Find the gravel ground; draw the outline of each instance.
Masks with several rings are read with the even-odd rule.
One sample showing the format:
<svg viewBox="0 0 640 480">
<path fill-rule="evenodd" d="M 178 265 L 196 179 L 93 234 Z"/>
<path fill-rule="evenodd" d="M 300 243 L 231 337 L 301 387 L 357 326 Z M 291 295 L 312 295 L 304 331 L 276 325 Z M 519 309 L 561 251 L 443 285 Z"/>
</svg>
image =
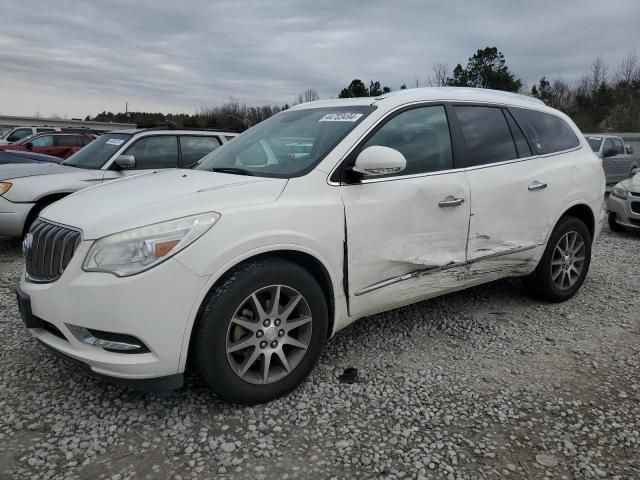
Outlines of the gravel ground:
<svg viewBox="0 0 640 480">
<path fill-rule="evenodd" d="M 580 293 L 568 303 L 552 305 L 531 301 L 516 280 L 498 282 L 365 319 L 346 329 L 329 342 L 319 365 L 303 385 L 287 397 L 256 407 L 237 407 L 218 400 L 191 377 L 184 390 L 161 395 L 137 393 L 81 375 L 75 367 L 48 354 L 21 326 L 12 290 L 22 266 L 17 242 L 0 238 L 0 336 L 5 340 L 0 351 L 0 478 L 66 479 L 313 478 L 443 478 L 447 479 L 640 478 L 640 255 L 640 235 L 611 233 L 607 230 L 595 248 L 591 273 Z M 348 366 L 358 368 L 358 381 L 349 385 L 338 378 Z"/>
</svg>

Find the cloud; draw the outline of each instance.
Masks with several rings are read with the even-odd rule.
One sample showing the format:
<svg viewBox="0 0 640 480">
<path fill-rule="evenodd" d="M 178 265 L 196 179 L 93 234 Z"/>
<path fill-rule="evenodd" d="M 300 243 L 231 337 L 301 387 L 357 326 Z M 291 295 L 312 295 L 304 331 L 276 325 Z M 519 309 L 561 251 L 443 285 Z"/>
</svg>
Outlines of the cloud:
<svg viewBox="0 0 640 480">
<path fill-rule="evenodd" d="M 640 30 L 635 26 L 640 10 L 637 0 L 619 0 L 613 5 L 594 0 L 560 2 L 554 1 L 487 0 L 481 5 L 460 0 L 436 1 L 419 0 L 351 2 L 332 0 L 313 2 L 297 0 L 195 1 L 66 1 L 12 1 L 3 6 L 3 28 L 0 34 L 0 113 L 29 115 L 34 113 L 82 116 L 105 110 L 122 111 L 127 100 L 133 110 L 194 112 L 200 106 L 219 104 L 233 97 L 250 104 L 281 104 L 292 101 L 295 94 L 314 87 L 323 99 L 333 97 L 354 78 L 379 81 L 396 89 L 403 83 L 413 86 L 417 78 L 426 80 L 434 63 L 464 64 L 477 49 L 495 45 L 505 54 L 509 68 L 530 85 L 543 75 L 574 81 L 585 71 L 596 56 L 601 55 L 612 71 L 630 47 L 640 47 Z"/>
</svg>

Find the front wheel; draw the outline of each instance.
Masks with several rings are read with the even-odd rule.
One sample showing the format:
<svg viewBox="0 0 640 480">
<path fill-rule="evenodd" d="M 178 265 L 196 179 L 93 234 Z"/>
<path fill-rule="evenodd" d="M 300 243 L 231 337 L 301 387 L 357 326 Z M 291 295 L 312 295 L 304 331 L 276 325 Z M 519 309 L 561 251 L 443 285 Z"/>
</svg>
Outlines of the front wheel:
<svg viewBox="0 0 640 480">
<path fill-rule="evenodd" d="M 304 379 L 319 358 L 327 335 L 328 313 L 326 301 L 322 290 L 313 276 L 297 264 L 281 259 L 272 258 L 248 263 L 231 272 L 214 290 L 204 307 L 194 334 L 194 358 L 195 366 L 208 387 L 223 398 L 236 403 L 251 404 L 265 402 L 289 392 Z"/>
<path fill-rule="evenodd" d="M 609 212 L 608 215 L 608 222 L 610 229 L 614 232 L 622 232 L 624 229 L 624 227 L 617 223 L 617 216 L 615 212 Z"/>
<path fill-rule="evenodd" d="M 543 255 L 535 271 L 523 280 L 533 294 L 539 298 L 552 302 L 561 302 L 569 299 L 579 290 L 587 274 L 590 264 L 591 257 L 592 237 L 584 222 L 574 217 L 564 217 L 557 224 L 550 237 Z"/>
</svg>

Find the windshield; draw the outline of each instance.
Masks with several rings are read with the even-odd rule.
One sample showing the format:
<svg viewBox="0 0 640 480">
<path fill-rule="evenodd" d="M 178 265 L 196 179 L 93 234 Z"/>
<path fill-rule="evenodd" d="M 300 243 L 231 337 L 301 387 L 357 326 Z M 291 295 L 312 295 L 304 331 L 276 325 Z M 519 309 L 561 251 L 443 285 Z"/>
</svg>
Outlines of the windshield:
<svg viewBox="0 0 640 480">
<path fill-rule="evenodd" d="M 589 144 L 593 152 L 599 152 L 601 143 L 602 143 L 602 137 L 586 137 Z"/>
<path fill-rule="evenodd" d="M 131 134 L 115 133 L 103 135 L 94 140 L 71 156 L 62 164 L 64 165 L 89 169 L 100 169 L 123 144 L 131 138 Z"/>
<path fill-rule="evenodd" d="M 306 174 L 323 159 L 326 154 L 372 111 L 375 107 L 365 106 L 354 107 L 331 107 L 284 111 L 260 123 L 249 130 L 203 158 L 195 168 L 199 170 L 222 171 L 267 177 L 290 178 Z"/>
</svg>

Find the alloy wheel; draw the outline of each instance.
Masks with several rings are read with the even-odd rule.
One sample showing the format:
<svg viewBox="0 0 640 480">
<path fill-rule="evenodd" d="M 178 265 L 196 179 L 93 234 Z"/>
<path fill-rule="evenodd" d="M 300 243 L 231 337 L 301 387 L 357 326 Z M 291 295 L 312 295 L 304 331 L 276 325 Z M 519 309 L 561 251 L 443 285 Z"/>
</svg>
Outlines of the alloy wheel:
<svg viewBox="0 0 640 480">
<path fill-rule="evenodd" d="M 311 342 L 312 330 L 312 316 L 308 302 L 296 289 L 283 285 L 271 285 L 255 291 L 242 302 L 230 320 L 226 336 L 226 352 L 228 361 L 234 372 L 243 380 L 253 384 L 270 384 L 282 379 L 302 361 Z"/>
<path fill-rule="evenodd" d="M 576 284 L 582 273 L 585 263 L 586 244 L 582 236 L 577 231 L 569 231 L 559 239 L 554 249 L 551 262 L 551 273 L 554 284 L 559 290 L 567 290 L 571 288 Z"/>
</svg>

